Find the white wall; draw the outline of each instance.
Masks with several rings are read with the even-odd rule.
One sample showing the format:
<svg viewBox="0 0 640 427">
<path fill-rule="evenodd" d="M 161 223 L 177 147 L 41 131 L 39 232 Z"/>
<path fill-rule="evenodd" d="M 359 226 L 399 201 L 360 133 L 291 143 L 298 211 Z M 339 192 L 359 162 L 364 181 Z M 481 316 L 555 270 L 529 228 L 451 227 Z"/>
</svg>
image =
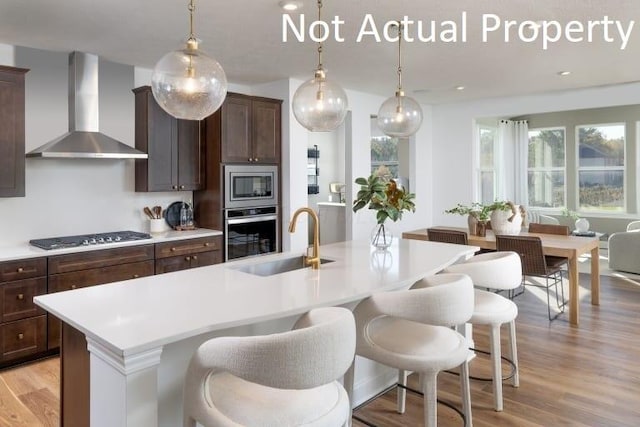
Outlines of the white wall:
<svg viewBox="0 0 640 427">
<path fill-rule="evenodd" d="M 465 226 L 467 220 L 459 216 L 444 214 L 444 210 L 453 207 L 457 203 L 468 203 L 473 201 L 473 143 L 475 139 L 474 119 L 482 117 L 510 117 L 528 114 L 621 105 L 637 104 L 640 97 L 640 82 L 628 84 L 526 96 L 488 99 L 469 102 L 434 106 L 432 110 L 433 118 L 433 180 L 432 220 L 423 225 L 435 224 Z"/>
<path fill-rule="evenodd" d="M 26 198 L 0 198 L 0 207 L 3 219 L 0 223 L 0 245 L 23 243 L 31 239 L 64 235 L 113 231 L 125 229 L 146 230 L 148 225 L 142 213 L 143 206 L 160 204 L 165 207 L 174 200 L 189 200 L 191 193 L 134 193 L 134 164 L 132 160 L 78 159 L 34 159 L 26 159 Z M 26 76 L 26 152 L 30 151 L 68 131 L 68 53 L 45 51 L 15 46 L 14 55 L 6 55 L 11 49 L 4 47 L 0 52 L 0 63 L 31 69 Z M 100 60 L 100 130 L 129 145 L 134 146 L 134 96 L 131 90 L 134 86 L 134 67 Z"/>
</svg>

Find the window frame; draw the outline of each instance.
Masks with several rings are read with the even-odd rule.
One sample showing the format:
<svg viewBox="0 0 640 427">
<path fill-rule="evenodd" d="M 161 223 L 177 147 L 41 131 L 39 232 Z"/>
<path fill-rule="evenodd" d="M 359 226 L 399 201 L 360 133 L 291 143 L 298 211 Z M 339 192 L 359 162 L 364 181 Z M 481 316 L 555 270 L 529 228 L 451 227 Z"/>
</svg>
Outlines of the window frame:
<svg viewBox="0 0 640 427">
<path fill-rule="evenodd" d="M 562 212 L 568 205 L 568 184 L 567 179 L 568 175 L 567 168 L 567 130 L 566 126 L 553 126 L 549 127 L 532 128 L 528 129 L 528 140 L 530 132 L 535 132 L 559 130 L 563 130 L 564 150 L 564 162 L 563 166 L 530 168 L 527 155 L 527 168 L 525 172 L 527 181 L 527 190 L 529 187 L 529 181 L 528 183 L 529 172 L 545 172 L 564 171 L 564 188 L 563 192 L 564 206 L 558 207 L 552 207 L 530 206 L 531 208 L 554 214 Z M 527 193 L 527 198 L 530 196 Z M 527 199 L 527 204 L 530 202 Z"/>
<path fill-rule="evenodd" d="M 476 126 L 476 139 L 477 137 L 475 162 L 476 168 L 476 186 L 477 200 L 483 201 L 482 186 L 482 174 L 486 172 L 491 172 L 493 176 L 493 196 L 490 200 L 494 200 L 497 196 L 498 188 L 498 180 L 496 164 L 496 160 L 500 154 L 498 150 L 498 126 L 478 123 Z M 482 129 L 492 131 L 494 135 L 493 144 L 493 164 L 491 168 L 483 168 L 481 164 L 481 155 L 482 151 L 481 142 L 482 140 L 481 135 Z"/>
<path fill-rule="evenodd" d="M 593 124 L 581 124 L 575 126 L 575 187 L 576 189 L 574 202 L 576 207 L 577 212 L 586 216 L 591 216 L 594 214 L 604 214 L 614 216 L 628 214 L 628 192 L 627 167 L 628 163 L 627 152 L 627 145 L 628 143 L 626 122 L 616 122 Z M 604 166 L 592 167 L 584 167 L 580 166 L 580 141 L 579 128 L 598 127 L 601 126 L 622 126 L 624 131 L 623 154 L 623 166 L 608 167 Z M 622 170 L 623 182 L 623 209 L 613 211 L 604 209 L 582 209 L 580 202 L 580 171 L 619 171 Z"/>
</svg>

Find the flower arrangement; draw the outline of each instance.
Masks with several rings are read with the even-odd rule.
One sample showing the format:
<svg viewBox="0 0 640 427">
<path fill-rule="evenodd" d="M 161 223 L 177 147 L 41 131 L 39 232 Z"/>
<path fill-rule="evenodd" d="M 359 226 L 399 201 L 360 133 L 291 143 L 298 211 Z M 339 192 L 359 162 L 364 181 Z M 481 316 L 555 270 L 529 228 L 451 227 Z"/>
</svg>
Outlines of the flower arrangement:
<svg viewBox="0 0 640 427">
<path fill-rule="evenodd" d="M 372 173 L 368 178 L 360 177 L 354 181 L 361 186 L 353 203 L 353 212 L 356 212 L 368 205 L 368 209 L 376 211 L 377 224 L 383 224 L 388 218 L 395 222 L 402 218 L 403 211 L 415 212 L 414 193 L 406 192 L 402 187 L 398 187 L 395 181 Z"/>
<path fill-rule="evenodd" d="M 513 205 L 511 202 L 501 201 L 496 201 L 489 205 L 485 205 L 478 202 L 473 202 L 470 206 L 458 204 L 452 209 L 445 210 L 445 213 L 463 215 L 469 215 L 476 219 L 480 223 L 486 224 L 490 219 L 491 213 L 496 210 L 507 211 L 512 210 Z"/>
<path fill-rule="evenodd" d="M 398 187 L 397 183 L 387 175 L 379 175 L 375 173 L 366 178 L 360 177 L 354 181 L 361 186 L 353 203 L 353 211 L 356 212 L 368 205 L 368 208 L 376 212 L 377 225 L 372 232 L 371 237 L 371 244 L 379 250 L 384 250 L 392 244 L 393 236 L 389 230 L 385 228 L 385 220 L 390 219 L 394 222 L 402 218 L 403 211 L 415 212 L 414 194 L 405 191 L 402 187 Z"/>
</svg>

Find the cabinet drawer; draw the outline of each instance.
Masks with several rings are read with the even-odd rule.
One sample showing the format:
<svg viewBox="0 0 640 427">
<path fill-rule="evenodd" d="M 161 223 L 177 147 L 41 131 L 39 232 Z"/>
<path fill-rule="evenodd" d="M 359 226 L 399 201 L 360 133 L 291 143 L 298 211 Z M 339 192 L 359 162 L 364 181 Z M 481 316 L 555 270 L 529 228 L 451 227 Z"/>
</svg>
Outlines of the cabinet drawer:
<svg viewBox="0 0 640 427">
<path fill-rule="evenodd" d="M 38 353 L 46 350 L 46 315 L 37 316 L 37 317 L 1 324 L 0 327 L 0 361 L 6 361 Z"/>
<path fill-rule="evenodd" d="M 85 287 L 132 279 L 139 277 L 149 276 L 154 274 L 154 261 L 147 261 L 116 265 L 98 268 L 51 275 L 49 277 L 48 292 L 51 293 L 70 290 Z"/>
<path fill-rule="evenodd" d="M 46 276 L 47 272 L 47 265 L 46 258 L 39 258 L 35 259 L 29 259 L 4 262 L 0 263 L 0 282 L 4 282 L 24 279 L 42 276 Z"/>
<path fill-rule="evenodd" d="M 222 262 L 222 252 L 218 250 L 214 251 L 202 252 L 194 254 L 170 257 L 156 260 L 156 274 L 160 274 L 192 268 L 216 264 Z"/>
<path fill-rule="evenodd" d="M 45 294 L 47 287 L 46 277 L 29 279 L 0 284 L 0 322 L 8 322 L 44 314 L 44 310 L 40 308 L 33 303 L 33 297 L 39 295 Z"/>
<path fill-rule="evenodd" d="M 156 244 L 155 253 L 156 259 L 171 257 L 179 255 L 184 255 L 217 250 L 221 250 L 222 246 L 222 236 L 215 236 L 211 237 L 208 237 L 177 241 Z"/>
<path fill-rule="evenodd" d="M 100 250 L 82 253 L 54 256 L 48 258 L 49 274 L 54 274 L 98 268 L 121 264 L 133 263 L 139 261 L 152 260 L 154 256 L 154 249 L 153 245 L 139 245 L 129 247 L 112 249 Z"/>
</svg>

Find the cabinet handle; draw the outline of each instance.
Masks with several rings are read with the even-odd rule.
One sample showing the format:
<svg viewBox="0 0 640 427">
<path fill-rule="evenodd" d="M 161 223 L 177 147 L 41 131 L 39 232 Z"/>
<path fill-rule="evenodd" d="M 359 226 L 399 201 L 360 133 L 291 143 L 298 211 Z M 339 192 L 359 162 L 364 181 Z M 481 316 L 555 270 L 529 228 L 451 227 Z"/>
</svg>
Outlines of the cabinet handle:
<svg viewBox="0 0 640 427">
<path fill-rule="evenodd" d="M 71 289 L 74 290 L 77 288 L 77 285 L 73 284 L 75 285 L 71 285 Z"/>
<path fill-rule="evenodd" d="M 19 333 L 17 336 L 17 339 L 20 340 L 24 339 L 24 335 L 23 333 Z"/>
<path fill-rule="evenodd" d="M 134 274 L 133 277 L 134 279 L 139 278 L 139 275 L 138 274 Z"/>
<path fill-rule="evenodd" d="M 171 247 L 170 250 L 171 252 L 175 252 L 177 250 L 176 247 Z"/>
<path fill-rule="evenodd" d="M 180 185 L 179 189 L 180 188 L 182 190 L 186 189 L 185 188 L 185 186 L 184 185 Z"/>
<path fill-rule="evenodd" d="M 173 185 L 172 188 L 172 189 L 177 190 L 178 188 L 178 186 L 177 185 Z"/>
<path fill-rule="evenodd" d="M 17 299 L 19 300 L 23 300 L 24 298 L 24 294 L 21 293 L 17 295 Z"/>
<path fill-rule="evenodd" d="M 209 247 L 211 244 L 209 242 L 205 242 L 204 245 L 205 247 Z"/>
<path fill-rule="evenodd" d="M 198 259 L 197 256 L 198 255 L 194 255 L 192 258 L 194 261 Z"/>
<path fill-rule="evenodd" d="M 249 158 L 248 161 L 251 162 L 254 160 L 251 158 Z"/>
<path fill-rule="evenodd" d="M 190 256 L 186 256 L 185 259 L 185 261 L 190 261 L 191 259 L 191 257 Z"/>
<path fill-rule="evenodd" d="M 258 158 L 254 158 L 254 162 L 258 162 L 260 160 Z"/>
<path fill-rule="evenodd" d="M 17 273 L 21 273 L 24 272 L 24 268 L 23 267 L 19 267 L 18 269 L 17 267 Z"/>
</svg>

